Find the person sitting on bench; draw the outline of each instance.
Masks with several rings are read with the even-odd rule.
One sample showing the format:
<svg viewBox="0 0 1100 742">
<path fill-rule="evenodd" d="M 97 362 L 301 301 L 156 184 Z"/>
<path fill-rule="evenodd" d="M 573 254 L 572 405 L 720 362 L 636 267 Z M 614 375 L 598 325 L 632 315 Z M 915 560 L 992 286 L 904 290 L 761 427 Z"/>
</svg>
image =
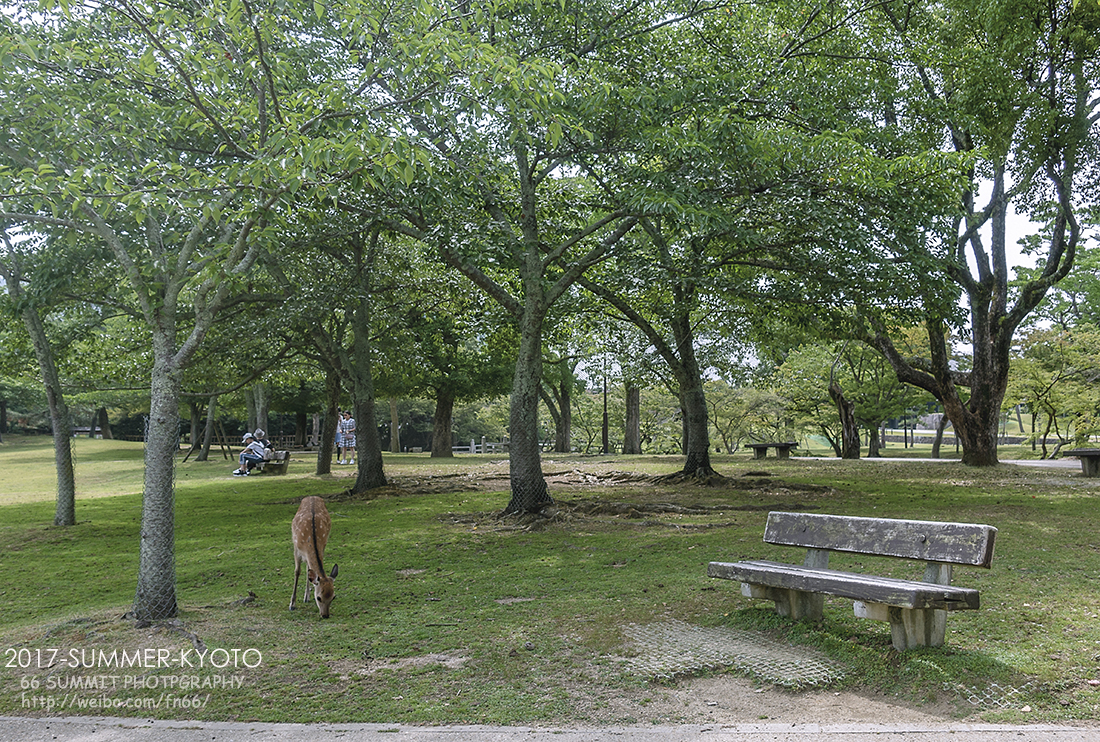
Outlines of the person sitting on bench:
<svg viewBox="0 0 1100 742">
<path fill-rule="evenodd" d="M 264 461 L 264 447 L 262 443 L 256 439 L 252 433 L 245 433 L 243 440 L 245 446 L 239 457 L 239 468 L 233 471 L 234 476 L 247 476 L 250 470 L 260 463 Z"/>
</svg>

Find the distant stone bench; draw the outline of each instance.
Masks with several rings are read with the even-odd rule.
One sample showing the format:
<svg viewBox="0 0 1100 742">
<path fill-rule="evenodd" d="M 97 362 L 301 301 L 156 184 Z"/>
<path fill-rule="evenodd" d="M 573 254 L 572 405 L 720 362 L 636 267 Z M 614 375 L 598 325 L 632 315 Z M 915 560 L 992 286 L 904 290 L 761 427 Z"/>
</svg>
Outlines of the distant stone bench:
<svg viewBox="0 0 1100 742">
<path fill-rule="evenodd" d="M 707 576 L 740 581 L 743 596 L 774 601 L 778 613 L 791 618 L 821 621 L 825 594 L 854 600 L 855 616 L 890 622 L 893 646 L 900 651 L 923 646 L 941 646 L 945 640 L 947 611 L 979 609 L 979 591 L 950 585 L 954 564 L 990 568 L 997 528 L 985 525 L 779 512 L 769 513 L 764 538 L 765 543 L 808 548 L 803 565 L 766 561 L 710 562 Z M 923 582 L 827 569 L 832 551 L 924 561 L 926 565 Z"/>
<path fill-rule="evenodd" d="M 754 459 L 762 459 L 766 457 L 768 448 L 776 448 L 777 458 L 784 459 L 789 458 L 790 450 L 797 447 L 797 442 L 768 442 L 766 443 L 747 443 L 746 447 L 753 449 Z"/>
<path fill-rule="evenodd" d="M 271 459 L 265 459 L 259 467 L 262 472 L 278 475 L 284 475 L 287 473 L 290 456 L 290 452 L 285 450 L 274 451 Z"/>
<path fill-rule="evenodd" d="M 1100 448 L 1083 448 L 1063 452 L 1066 455 L 1079 457 L 1082 465 L 1083 476 L 1088 477 L 1100 477 Z"/>
</svg>

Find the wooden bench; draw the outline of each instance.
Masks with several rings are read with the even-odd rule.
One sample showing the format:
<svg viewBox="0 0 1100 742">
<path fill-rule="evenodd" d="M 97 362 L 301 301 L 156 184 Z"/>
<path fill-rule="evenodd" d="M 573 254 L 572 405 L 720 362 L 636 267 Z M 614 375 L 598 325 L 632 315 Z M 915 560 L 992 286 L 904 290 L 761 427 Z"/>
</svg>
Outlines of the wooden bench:
<svg viewBox="0 0 1100 742">
<path fill-rule="evenodd" d="M 257 466 L 262 472 L 278 475 L 283 475 L 287 473 L 290 456 L 290 452 L 285 450 L 278 450 L 273 452 L 273 458 L 265 460 Z"/>
<path fill-rule="evenodd" d="M 1079 457 L 1082 465 L 1083 476 L 1088 477 L 1100 477 L 1100 448 L 1084 448 L 1064 452 L 1066 455 Z"/>
<path fill-rule="evenodd" d="M 765 543 L 808 548 L 803 565 L 763 561 L 748 561 L 735 563 L 711 562 L 707 576 L 741 581 L 741 591 L 746 597 L 774 600 L 778 613 L 796 619 L 821 621 L 825 594 L 854 600 L 855 616 L 890 622 L 893 646 L 900 651 L 923 646 L 942 646 L 946 630 L 946 612 L 979 608 L 979 591 L 950 585 L 954 564 L 990 568 L 997 528 L 988 525 L 933 522 L 800 513 L 772 512 L 768 517 L 764 538 Z M 924 561 L 926 565 L 922 582 L 827 569 L 832 551 Z"/>
<path fill-rule="evenodd" d="M 790 450 L 797 447 L 797 442 L 771 442 L 767 443 L 747 443 L 747 447 L 752 448 L 754 453 L 754 459 L 762 459 L 766 457 L 768 448 L 775 448 L 777 453 L 777 457 L 781 459 L 785 459 L 789 458 Z"/>
</svg>

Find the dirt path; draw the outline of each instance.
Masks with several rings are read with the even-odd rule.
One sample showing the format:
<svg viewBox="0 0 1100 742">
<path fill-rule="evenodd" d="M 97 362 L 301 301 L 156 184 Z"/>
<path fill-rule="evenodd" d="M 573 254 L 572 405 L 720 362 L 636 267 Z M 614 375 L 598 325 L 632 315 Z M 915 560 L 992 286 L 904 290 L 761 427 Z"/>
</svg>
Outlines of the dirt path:
<svg viewBox="0 0 1100 742">
<path fill-rule="evenodd" d="M 704 723 L 727 724 L 766 721 L 772 723 L 807 724 L 891 723 L 900 724 L 957 721 L 959 707 L 948 698 L 931 702 L 918 708 L 888 696 L 826 690 L 789 691 L 772 685 L 759 685 L 748 679 L 732 675 L 683 679 L 671 687 L 652 687 L 647 695 L 608 699 L 607 715 L 612 718 L 636 718 L 639 723 Z"/>
</svg>

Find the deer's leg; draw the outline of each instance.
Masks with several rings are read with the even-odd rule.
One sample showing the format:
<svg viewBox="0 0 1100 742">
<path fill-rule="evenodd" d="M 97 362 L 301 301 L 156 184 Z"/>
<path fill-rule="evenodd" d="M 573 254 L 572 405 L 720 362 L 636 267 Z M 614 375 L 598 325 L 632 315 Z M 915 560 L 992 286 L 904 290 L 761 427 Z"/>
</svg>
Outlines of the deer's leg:
<svg viewBox="0 0 1100 742">
<path fill-rule="evenodd" d="M 294 586 L 293 586 L 289 610 L 294 610 L 296 603 L 296 595 L 301 569 L 301 559 L 299 555 L 295 554 Z"/>
</svg>

